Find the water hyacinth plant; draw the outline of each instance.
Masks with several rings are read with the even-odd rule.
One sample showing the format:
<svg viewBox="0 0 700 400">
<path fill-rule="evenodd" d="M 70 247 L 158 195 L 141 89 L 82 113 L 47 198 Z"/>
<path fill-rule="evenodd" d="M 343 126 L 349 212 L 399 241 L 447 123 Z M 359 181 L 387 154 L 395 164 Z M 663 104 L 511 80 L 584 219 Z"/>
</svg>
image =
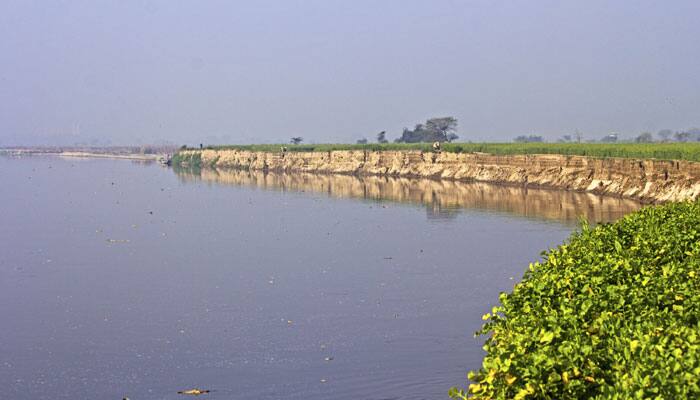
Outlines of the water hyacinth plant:
<svg viewBox="0 0 700 400">
<path fill-rule="evenodd" d="M 457 399 L 678 399 L 700 398 L 700 203 L 693 202 L 645 208 L 614 223 L 590 228 L 586 224 L 564 244 L 546 253 L 542 262 L 532 264 L 512 292 L 500 296 L 501 304 L 484 316 L 485 323 L 477 334 L 488 335 L 484 348 L 487 353 L 480 370 L 469 373 L 470 384 L 466 390 L 451 388 L 450 397 Z"/>
</svg>

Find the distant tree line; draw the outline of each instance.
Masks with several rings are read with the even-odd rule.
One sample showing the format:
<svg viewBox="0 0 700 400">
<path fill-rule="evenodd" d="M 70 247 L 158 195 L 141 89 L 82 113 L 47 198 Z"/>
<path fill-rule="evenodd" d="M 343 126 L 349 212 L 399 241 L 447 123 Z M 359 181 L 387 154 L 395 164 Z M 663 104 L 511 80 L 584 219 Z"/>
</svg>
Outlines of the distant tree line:
<svg viewBox="0 0 700 400">
<path fill-rule="evenodd" d="M 673 131 L 669 129 L 663 129 L 657 132 L 658 142 L 700 142 L 700 128 L 694 127 L 686 130 L 678 131 Z M 634 139 L 635 142 L 642 143 L 650 143 L 655 142 L 654 135 L 650 132 L 643 132 Z"/>
<path fill-rule="evenodd" d="M 516 137 L 513 141 L 517 143 L 533 143 L 544 142 L 544 140 L 542 136 L 536 135 L 521 135 Z"/>
<path fill-rule="evenodd" d="M 588 139 L 584 141 L 589 143 L 596 142 L 606 143 L 627 142 L 646 143 L 663 142 L 700 142 L 700 128 L 688 128 L 690 129 L 675 132 L 669 129 L 664 129 L 657 132 L 656 136 L 659 140 L 655 140 L 655 136 L 650 132 L 642 132 L 631 140 L 621 140 L 618 134 L 613 132 L 598 139 Z M 512 140 L 517 143 L 522 143 L 545 142 L 544 137 L 537 135 L 519 135 Z M 573 135 L 563 135 L 556 141 L 562 143 L 580 143 L 583 139 L 583 135 L 578 131 Z"/>
<path fill-rule="evenodd" d="M 643 132 L 631 139 L 625 139 L 621 140 L 618 134 L 613 132 L 597 139 L 588 138 L 584 141 L 584 135 L 578 130 L 573 134 L 566 134 L 560 137 L 556 142 L 563 143 L 599 142 L 604 143 L 629 142 L 643 143 L 666 142 L 700 142 L 700 128 L 694 127 L 686 130 L 676 131 L 665 129 L 658 131 L 655 135 L 650 132 Z M 395 139 L 394 143 L 452 142 L 460 137 L 456 133 L 458 122 L 456 118 L 450 116 L 431 118 L 422 123 L 416 124 L 413 129 L 404 128 L 400 137 Z M 546 141 L 542 135 L 531 134 L 529 135 L 520 135 L 514 138 L 512 142 L 521 143 L 542 143 Z M 385 130 L 376 134 L 376 143 L 390 143 Z M 300 144 L 305 140 L 301 137 L 292 137 L 290 142 L 296 145 Z M 370 141 L 364 137 L 357 140 L 356 144 L 366 144 Z"/>
<path fill-rule="evenodd" d="M 675 132 L 669 129 L 663 129 L 657 132 L 658 142 L 700 142 L 700 128 L 694 127 L 686 130 Z M 643 132 L 635 138 L 635 142 L 642 143 L 650 143 L 655 142 L 653 133 L 647 132 Z"/>
<path fill-rule="evenodd" d="M 674 133 L 667 129 L 665 130 L 659 131 L 658 135 L 665 138 L 672 135 L 675 141 L 680 142 L 696 141 L 700 141 L 700 128 L 694 127 L 684 131 L 678 131 Z"/>
</svg>

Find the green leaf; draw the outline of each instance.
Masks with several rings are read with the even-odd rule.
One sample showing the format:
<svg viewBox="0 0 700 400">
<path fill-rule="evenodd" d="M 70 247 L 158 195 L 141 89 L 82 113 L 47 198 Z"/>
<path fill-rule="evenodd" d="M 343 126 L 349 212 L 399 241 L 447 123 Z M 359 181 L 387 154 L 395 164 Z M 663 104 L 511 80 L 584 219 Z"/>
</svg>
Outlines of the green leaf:
<svg viewBox="0 0 700 400">
<path fill-rule="evenodd" d="M 550 343 L 554 338 L 554 332 L 545 332 L 541 335 L 540 339 L 540 343 Z"/>
</svg>

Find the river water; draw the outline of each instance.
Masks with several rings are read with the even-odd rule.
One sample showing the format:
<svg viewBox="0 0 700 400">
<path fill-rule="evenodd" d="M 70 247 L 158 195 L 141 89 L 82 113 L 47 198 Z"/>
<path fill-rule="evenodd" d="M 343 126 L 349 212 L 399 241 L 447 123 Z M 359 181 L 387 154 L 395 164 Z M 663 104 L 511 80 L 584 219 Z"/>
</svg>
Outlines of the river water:
<svg viewBox="0 0 700 400">
<path fill-rule="evenodd" d="M 177 391 L 196 387 L 213 390 L 202 399 L 444 399 L 450 386 L 466 384 L 466 371 L 480 367 L 482 338 L 473 338 L 483 314 L 496 304 L 499 292 L 509 290 L 540 252 L 567 239 L 581 215 L 596 223 L 613 220 L 639 207 L 635 202 L 575 193 L 424 180 L 207 171 L 176 171 L 156 165 L 128 161 L 33 157 L 0 160 L 0 399 L 179 399 Z"/>
</svg>

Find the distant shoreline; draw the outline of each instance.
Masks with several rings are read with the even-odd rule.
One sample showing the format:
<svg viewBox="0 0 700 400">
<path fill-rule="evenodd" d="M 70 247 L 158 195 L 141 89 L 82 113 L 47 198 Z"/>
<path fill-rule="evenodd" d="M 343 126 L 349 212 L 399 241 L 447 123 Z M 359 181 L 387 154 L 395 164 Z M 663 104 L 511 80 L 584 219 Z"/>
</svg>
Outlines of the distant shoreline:
<svg viewBox="0 0 700 400">
<path fill-rule="evenodd" d="M 138 160 L 149 161 L 156 161 L 164 155 L 158 154 L 116 154 L 102 153 L 80 152 L 62 152 L 53 154 L 64 157 L 83 158 L 99 158 L 122 159 Z"/>
<path fill-rule="evenodd" d="M 21 156 L 44 155 L 77 158 L 97 158 L 120 159 L 147 161 L 157 161 L 167 157 L 171 152 L 165 151 L 161 151 L 154 153 L 145 154 L 136 152 L 129 152 L 130 148 L 100 149 L 88 149 L 84 150 L 74 149 L 66 150 L 59 148 L 0 148 L 0 154 L 7 154 L 15 156 Z"/>
</svg>

